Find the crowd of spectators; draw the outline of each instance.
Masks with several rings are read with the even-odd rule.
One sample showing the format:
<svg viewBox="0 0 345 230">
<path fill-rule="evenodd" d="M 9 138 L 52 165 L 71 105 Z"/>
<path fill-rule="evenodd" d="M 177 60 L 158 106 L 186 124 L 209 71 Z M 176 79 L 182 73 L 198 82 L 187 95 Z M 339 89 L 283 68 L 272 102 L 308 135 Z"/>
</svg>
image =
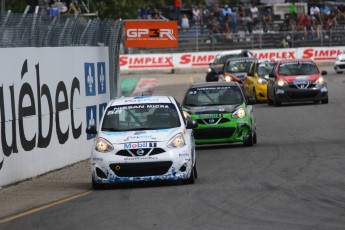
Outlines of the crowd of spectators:
<svg viewBox="0 0 345 230">
<path fill-rule="evenodd" d="M 339 24 L 339 20 L 345 21 L 345 5 L 335 5 L 332 7 L 324 4 L 316 5 L 309 5 L 308 12 L 298 11 L 294 1 L 290 2 L 289 10 L 283 19 L 277 19 L 273 17 L 272 7 L 267 7 L 266 5 L 242 4 L 230 7 L 229 5 L 220 6 L 216 4 L 211 7 L 204 5 L 194 5 L 191 9 L 192 14 L 190 16 L 185 14 L 180 15 L 181 9 L 181 0 L 175 0 L 175 20 L 178 21 L 182 31 L 188 31 L 192 25 L 199 24 L 203 30 L 210 34 L 213 38 L 218 39 L 234 40 L 238 33 L 253 33 L 254 29 L 264 32 L 269 32 L 270 28 L 276 28 L 285 34 L 289 34 L 288 32 L 294 31 L 298 32 L 300 39 L 320 39 L 323 35 L 322 31 L 328 31 L 333 28 L 337 28 Z M 278 26 L 273 27 L 274 24 Z"/>
<path fill-rule="evenodd" d="M 34 12 L 36 7 L 38 6 L 41 15 L 48 15 L 55 16 L 59 14 L 75 14 L 79 12 L 78 7 L 79 1 L 75 0 L 76 1 L 70 0 L 26 0 L 27 5 L 31 7 L 30 8 L 29 12 L 33 13 Z"/>
</svg>

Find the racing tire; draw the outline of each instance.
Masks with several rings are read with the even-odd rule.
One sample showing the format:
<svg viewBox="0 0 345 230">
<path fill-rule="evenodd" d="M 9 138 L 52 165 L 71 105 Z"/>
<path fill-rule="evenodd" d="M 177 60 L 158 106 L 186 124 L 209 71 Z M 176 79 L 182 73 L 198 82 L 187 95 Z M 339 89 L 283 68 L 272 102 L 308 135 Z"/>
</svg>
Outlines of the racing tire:
<svg viewBox="0 0 345 230">
<path fill-rule="evenodd" d="M 281 106 L 281 102 L 277 100 L 276 96 L 274 96 L 274 106 L 277 107 Z"/>
<path fill-rule="evenodd" d="M 254 87 L 253 92 L 253 99 L 254 99 L 257 104 L 258 102 L 258 98 L 257 100 L 256 91 Z"/>
<path fill-rule="evenodd" d="M 92 189 L 97 190 L 105 189 L 103 188 L 105 187 L 104 184 L 99 183 L 95 182 L 94 178 L 93 177 L 92 175 Z"/>
<path fill-rule="evenodd" d="M 328 100 L 328 96 L 326 99 L 321 100 L 321 103 L 324 104 L 328 104 L 329 98 Z"/>
<path fill-rule="evenodd" d="M 194 184 L 196 180 L 197 176 L 197 169 L 196 162 L 191 171 L 190 177 L 186 179 L 183 180 L 183 184 Z"/>
<path fill-rule="evenodd" d="M 257 144 L 257 136 L 256 132 L 254 132 L 253 141 L 254 144 Z"/>
<path fill-rule="evenodd" d="M 336 71 L 337 74 L 342 74 L 344 72 L 342 71 Z"/>
<path fill-rule="evenodd" d="M 274 103 L 268 96 L 267 101 L 269 106 L 275 105 L 274 104 Z"/>
<path fill-rule="evenodd" d="M 254 145 L 254 135 L 252 131 L 251 133 L 244 143 L 244 146 L 248 146 L 249 147 Z"/>
</svg>

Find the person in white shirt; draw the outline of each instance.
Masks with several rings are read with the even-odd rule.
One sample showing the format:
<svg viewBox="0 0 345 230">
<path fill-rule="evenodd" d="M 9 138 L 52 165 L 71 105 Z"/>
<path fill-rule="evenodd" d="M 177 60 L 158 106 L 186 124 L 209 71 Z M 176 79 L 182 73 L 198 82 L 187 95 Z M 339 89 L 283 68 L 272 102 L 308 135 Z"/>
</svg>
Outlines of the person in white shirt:
<svg viewBox="0 0 345 230">
<path fill-rule="evenodd" d="M 193 18 L 194 21 L 196 22 L 200 22 L 201 18 L 201 12 L 197 6 L 194 6 L 192 10 Z"/>
<path fill-rule="evenodd" d="M 184 14 L 181 21 L 181 27 L 183 30 L 184 31 L 188 32 L 189 28 L 189 20 L 186 14 Z"/>
<path fill-rule="evenodd" d="M 259 21 L 259 12 L 258 8 L 254 5 L 253 4 L 250 8 L 250 11 L 252 16 L 253 24 L 254 26 L 259 23 L 260 19 Z"/>
</svg>

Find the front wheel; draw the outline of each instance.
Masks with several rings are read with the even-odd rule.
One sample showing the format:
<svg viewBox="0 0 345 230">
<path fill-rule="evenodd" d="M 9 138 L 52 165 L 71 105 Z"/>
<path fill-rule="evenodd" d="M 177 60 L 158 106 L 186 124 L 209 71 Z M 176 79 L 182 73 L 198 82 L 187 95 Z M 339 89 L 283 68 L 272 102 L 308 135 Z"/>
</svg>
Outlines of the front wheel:
<svg viewBox="0 0 345 230">
<path fill-rule="evenodd" d="M 191 173 L 189 178 L 183 180 L 183 184 L 194 184 L 197 178 L 198 173 L 197 172 L 197 166 L 195 161 L 195 164 L 191 170 Z"/>
<path fill-rule="evenodd" d="M 322 104 L 328 104 L 329 99 L 327 98 L 329 97 L 326 98 L 322 100 L 321 101 Z"/>
<path fill-rule="evenodd" d="M 98 183 L 94 180 L 94 179 L 92 175 L 92 187 L 95 191 L 96 190 L 104 189 L 104 184 Z"/>
<path fill-rule="evenodd" d="M 274 97 L 274 106 L 278 107 L 279 106 L 281 105 L 281 102 L 277 100 L 277 98 L 275 94 Z"/>
<path fill-rule="evenodd" d="M 246 140 L 245 139 L 244 146 L 253 146 L 254 144 L 254 135 L 252 131 Z"/>
</svg>

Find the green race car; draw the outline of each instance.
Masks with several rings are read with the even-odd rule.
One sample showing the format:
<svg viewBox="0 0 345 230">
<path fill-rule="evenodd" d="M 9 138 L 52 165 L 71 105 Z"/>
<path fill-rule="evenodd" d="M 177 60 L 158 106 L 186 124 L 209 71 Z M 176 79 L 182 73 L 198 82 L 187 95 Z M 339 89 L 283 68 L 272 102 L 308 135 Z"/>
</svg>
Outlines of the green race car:
<svg viewBox="0 0 345 230">
<path fill-rule="evenodd" d="M 237 82 L 207 82 L 205 83 L 197 83 L 190 86 L 185 95 L 182 104 L 182 108 L 186 119 L 196 120 L 198 123 L 198 127 L 193 130 L 196 145 L 207 144 L 230 143 L 242 143 L 246 146 L 252 146 L 257 143 L 256 124 L 252 105 L 256 101 L 253 99 L 246 98 L 240 86 Z"/>
</svg>

